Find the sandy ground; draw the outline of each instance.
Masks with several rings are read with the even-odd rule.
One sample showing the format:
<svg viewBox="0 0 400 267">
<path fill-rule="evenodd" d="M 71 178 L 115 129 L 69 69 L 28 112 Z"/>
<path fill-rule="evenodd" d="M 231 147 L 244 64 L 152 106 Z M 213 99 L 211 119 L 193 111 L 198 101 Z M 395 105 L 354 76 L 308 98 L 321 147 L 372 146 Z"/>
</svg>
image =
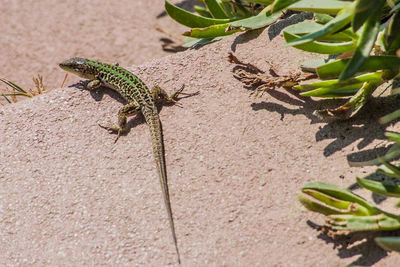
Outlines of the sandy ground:
<svg viewBox="0 0 400 267">
<path fill-rule="evenodd" d="M 68 1 L 64 0 L 58 1 L 43 0 L 39 1 L 6 1 L 0 5 L 0 33 L 0 54 L 3 58 L 0 62 L 0 76 L 15 82 L 25 88 L 33 88 L 32 75 L 43 74 L 45 84 L 50 89 L 60 87 L 64 74 L 58 67 L 58 63 L 68 58 L 75 56 L 90 58 L 110 62 L 117 62 L 125 66 L 141 64 L 150 59 L 159 58 L 169 54 L 161 49 L 160 38 L 172 38 L 168 34 L 181 38 L 179 35 L 185 28 L 176 23 L 164 13 L 164 1 L 160 0 L 131 0 L 111 1 L 90 0 Z M 158 29 L 162 29 L 169 34 L 162 33 Z"/>
<path fill-rule="evenodd" d="M 1 36 L 1 56 L 7 60 L 0 63 L 1 76 L 20 81 L 27 73 L 43 71 L 51 92 L 0 108 L 0 266 L 22 265 L 51 266 L 149 265 L 153 266 L 176 265 L 176 257 L 152 155 L 148 129 L 141 118 L 132 118 L 129 123 L 130 131 L 114 144 L 114 137 L 96 125 L 114 120 L 123 100 L 110 90 L 89 91 L 77 89 L 73 85 L 77 79 L 70 78 L 64 88 L 56 88 L 64 74 L 55 64 L 75 54 L 111 62 L 119 61 L 122 66 L 142 64 L 129 68 L 151 86 L 157 84 L 171 91 L 185 84 L 187 92 L 200 91 L 200 95 L 181 100 L 184 107 L 164 107 L 160 114 L 163 125 L 171 200 L 183 266 L 344 266 L 350 263 L 367 266 L 396 266 L 400 259 L 398 254 L 383 251 L 370 240 L 333 240 L 314 229 L 311 222 L 321 224 L 324 217 L 305 211 L 296 199 L 304 182 L 319 180 L 346 186 L 353 184 L 355 176 L 365 176 L 372 168 L 349 168 L 346 159 L 349 155 L 355 158 L 372 157 L 375 147 L 386 145 L 383 134 L 386 127 L 377 124 L 377 118 L 394 107 L 392 103 L 373 102 L 370 109 L 348 122 L 321 122 L 311 114 L 313 109 L 333 103 L 300 98 L 282 89 L 271 91 L 261 98 L 249 97 L 250 91 L 232 76 L 234 66 L 226 60 L 228 53 L 233 51 L 240 58 L 265 70 L 272 64 L 281 74 L 296 70 L 298 64 L 309 56 L 295 49 L 283 47 L 276 27 L 230 37 L 205 47 L 164 57 L 158 39 L 162 35 L 148 26 L 162 10 L 162 1 L 120 1 L 121 6 L 108 2 L 107 8 L 93 1 L 80 1 L 75 6 L 59 0 L 56 5 L 49 1 L 31 2 L 17 5 L 15 1 L 8 1 L 0 7 L 10 18 L 0 17 L 15 29 Z M 33 21 L 41 22 L 32 28 Z M 57 28 L 55 21 L 63 21 Z"/>
</svg>

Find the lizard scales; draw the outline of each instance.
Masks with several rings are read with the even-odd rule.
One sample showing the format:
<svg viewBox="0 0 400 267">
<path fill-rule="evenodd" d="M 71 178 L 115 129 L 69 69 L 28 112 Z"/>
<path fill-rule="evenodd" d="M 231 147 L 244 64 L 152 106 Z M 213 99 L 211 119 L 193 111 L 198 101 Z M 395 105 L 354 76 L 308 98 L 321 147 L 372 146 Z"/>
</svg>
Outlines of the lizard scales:
<svg viewBox="0 0 400 267">
<path fill-rule="evenodd" d="M 173 239 L 179 263 L 180 263 L 180 257 L 175 230 L 168 188 L 162 129 L 156 104 L 156 100 L 160 97 L 175 103 L 174 97 L 182 92 L 183 87 L 180 91 L 175 92 L 172 96 L 168 96 L 165 91 L 157 86 L 153 88 L 152 93 L 148 88 L 137 76 L 125 69 L 120 67 L 116 64 L 113 65 L 83 58 L 72 58 L 59 64 L 62 69 L 75 74 L 83 78 L 91 80 L 87 86 L 90 90 L 104 85 L 118 92 L 128 103 L 119 112 L 118 121 L 118 125 L 109 127 L 100 126 L 109 130 L 118 132 L 117 141 L 121 133 L 126 130 L 127 122 L 127 116 L 132 116 L 141 111 L 147 124 L 149 125 L 153 150 L 155 160 L 161 185 L 164 200 L 167 211 Z"/>
</svg>

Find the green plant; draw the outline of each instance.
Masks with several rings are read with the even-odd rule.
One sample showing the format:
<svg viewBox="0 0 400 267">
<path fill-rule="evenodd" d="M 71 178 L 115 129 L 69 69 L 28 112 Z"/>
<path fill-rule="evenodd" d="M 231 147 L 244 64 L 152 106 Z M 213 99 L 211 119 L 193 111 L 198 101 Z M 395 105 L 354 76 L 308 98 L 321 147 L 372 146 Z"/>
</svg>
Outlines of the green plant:
<svg viewBox="0 0 400 267">
<path fill-rule="evenodd" d="M 271 14 L 273 0 L 251 0 L 247 1 L 237 0 L 233 1 L 225 0 L 200 0 L 204 6 L 196 5 L 194 8 L 197 14 L 186 11 L 166 1 L 165 2 L 165 8 L 170 17 L 181 24 L 192 29 L 182 34 L 188 37 L 184 46 L 192 46 L 205 43 L 219 39 L 237 32 L 261 28 L 266 26 L 274 22 L 283 14 L 280 10 Z"/>
<path fill-rule="evenodd" d="M 247 1 L 203 0 L 205 7 L 196 6 L 195 9 L 199 16 L 183 10 L 166 1 L 165 6 L 169 15 L 178 22 L 192 29 L 183 35 L 197 39 L 190 39 L 186 46 L 211 41 L 235 33 L 264 27 L 276 21 L 285 10 L 313 12 L 316 20 L 303 22 L 287 27 L 283 30 L 283 35 L 288 45 L 309 52 L 329 55 L 329 59 L 305 62 L 302 66 L 303 71 L 314 72 L 321 81 L 305 84 L 297 83 L 309 78 L 289 75 L 283 76 L 275 75 L 269 80 L 262 80 L 263 72 L 257 69 L 253 76 L 242 73 L 237 77 L 247 84 L 252 86 L 255 80 L 260 84 L 267 84 L 261 90 L 270 90 L 271 85 L 290 87 L 300 91 L 303 96 L 326 98 L 336 98 L 351 97 L 344 105 L 334 109 L 316 110 L 315 114 L 322 118 L 346 119 L 356 114 L 365 104 L 379 86 L 387 82 L 393 82 L 400 75 L 400 0 L 361 0 L 349 1 L 327 0 L 303 0 Z M 299 199 L 306 208 L 327 216 L 326 225 L 328 229 L 343 231 L 375 231 L 400 229 L 400 215 L 386 212 L 346 189 L 322 182 L 313 182 L 303 186 Z M 385 175 L 400 179 L 400 165 L 394 165 L 391 161 L 400 156 L 400 133 L 387 133 L 386 136 L 395 143 L 385 156 L 362 164 L 384 164 L 376 170 Z M 358 185 L 375 193 L 390 197 L 400 197 L 400 183 L 393 183 L 373 181 L 365 178 L 357 178 Z M 379 237 L 374 240 L 383 248 L 400 251 L 400 237 Z M 387 123 L 400 117 L 400 109 L 380 119 L 382 123 Z M 228 57 L 231 62 L 255 70 L 254 66 L 249 63 L 243 63 L 232 54 Z M 393 93 L 399 93 L 399 89 L 394 89 Z"/>
<path fill-rule="evenodd" d="M 323 119 L 347 119 L 356 114 L 367 102 L 377 88 L 381 85 L 399 76 L 400 64 L 400 30 L 400 5 L 399 0 L 362 0 L 350 1 L 328 0 L 321 1 L 315 0 L 251 0 L 247 1 L 237 0 L 233 1 L 221 0 L 202 0 L 205 7 L 195 6 L 198 15 L 186 11 L 165 1 L 165 9 L 174 20 L 192 29 L 182 34 L 191 38 L 187 40 L 186 46 L 206 43 L 234 33 L 265 27 L 279 19 L 285 10 L 302 11 L 314 13 L 315 21 L 302 22 L 285 28 L 283 32 L 287 45 L 310 52 L 330 55 L 331 60 L 316 60 L 307 62 L 302 65 L 302 70 L 316 73 L 321 81 L 293 86 L 293 89 L 301 91 L 301 95 L 324 98 L 336 98 L 351 97 L 344 105 L 334 109 L 317 110 L 314 114 Z"/>
<path fill-rule="evenodd" d="M 284 28 L 284 37 L 288 45 L 310 52 L 333 55 L 342 54 L 337 58 L 329 61 L 319 60 L 303 64 L 303 69 L 316 73 L 321 81 L 294 86 L 294 89 L 300 90 L 304 96 L 337 98 L 351 97 L 344 105 L 334 109 L 319 110 L 314 113 L 323 119 L 330 118 L 346 119 L 357 113 L 367 102 L 377 88 L 384 83 L 389 81 L 393 82 L 400 72 L 400 31 L 400 4 L 395 1 L 378 0 L 374 1 L 359 0 L 348 3 L 332 15 L 326 14 L 315 14 L 316 21 L 310 22 L 304 22 Z M 400 229 L 400 215 L 387 212 L 366 201 L 349 190 L 321 182 L 313 182 L 303 186 L 299 199 L 302 204 L 309 210 L 327 215 L 326 228 L 338 231 L 379 231 Z M 364 165 L 383 164 L 376 172 L 395 178 L 400 178 L 400 165 L 395 165 L 389 162 L 400 156 L 400 133 L 386 133 L 386 136 L 395 143 L 386 155 L 375 160 L 363 163 Z M 372 192 L 389 197 L 400 197 L 400 182 L 376 181 L 364 178 L 357 178 L 357 183 L 362 187 Z M 385 249 L 400 251 L 400 237 L 378 237 L 374 239 L 378 245 Z M 380 119 L 383 124 L 400 117 L 400 109 Z M 395 89 L 393 93 L 399 93 L 399 89 Z"/>
<path fill-rule="evenodd" d="M 302 91 L 301 95 L 325 98 L 333 98 L 352 97 L 343 105 L 334 109 L 317 110 L 314 114 L 324 119 L 330 118 L 341 119 L 346 119 L 356 114 L 366 103 L 376 89 L 382 84 L 390 81 L 399 76 L 400 64 L 400 59 L 396 54 L 400 48 L 400 15 L 399 8 L 400 4 L 394 5 L 395 1 L 376 0 L 376 1 L 357 0 L 352 2 L 336 1 L 331 2 L 342 2 L 343 7 L 332 12 L 335 16 L 319 13 L 315 14 L 316 21 L 310 22 L 304 22 L 284 28 L 284 37 L 289 45 L 310 52 L 333 55 L 341 54 L 339 58 L 328 61 L 324 60 L 313 61 L 303 64 L 303 70 L 315 72 L 322 81 L 294 86 L 294 89 Z M 299 1 L 297 5 L 304 3 L 305 8 L 310 1 Z"/>
<path fill-rule="evenodd" d="M 326 225 L 328 229 L 343 231 L 374 231 L 395 230 L 400 229 L 400 215 L 386 212 L 353 193 L 349 190 L 340 188 L 334 185 L 321 182 L 312 182 L 303 186 L 302 192 L 299 196 L 300 202 L 309 210 L 323 214 L 327 216 Z M 400 198 L 400 179 L 400 165 L 389 163 L 400 156 L 400 133 L 389 132 L 385 134 L 394 144 L 385 156 L 364 163 L 364 165 L 378 164 L 382 162 L 382 166 L 377 169 L 376 172 L 393 178 L 392 180 L 376 181 L 364 178 L 356 178 L 358 184 L 362 187 L 374 193 L 388 197 L 393 197 Z M 378 237 L 374 239 L 378 245 L 385 249 L 400 251 L 400 237 Z M 381 122 L 387 123 L 400 117 L 400 108 L 398 110 L 382 118 Z M 400 93 L 398 89 L 396 93 Z"/>
<path fill-rule="evenodd" d="M 285 10 L 304 11 L 314 13 L 315 20 L 300 23 L 286 27 L 283 31 L 283 35 L 288 45 L 309 52 L 329 55 L 329 60 L 316 60 L 307 62 L 302 65 L 303 70 L 317 74 L 320 81 L 307 84 L 298 84 L 305 77 L 277 76 L 272 77 L 279 80 L 278 86 L 290 84 L 292 88 L 300 91 L 303 96 L 326 98 L 336 98 L 351 97 L 344 105 L 334 109 L 316 110 L 315 114 L 324 119 L 331 118 L 346 119 L 356 114 L 365 104 L 379 86 L 387 82 L 392 82 L 399 76 L 400 70 L 400 0 L 361 0 L 349 1 L 327 0 L 305 0 L 245 1 L 203 0 L 205 7 L 194 7 L 199 16 L 183 10 L 166 1 L 165 6 L 169 15 L 178 22 L 192 29 L 183 35 L 193 38 L 186 45 L 211 41 L 238 32 L 265 27 L 279 19 Z M 400 229 L 400 215 L 386 212 L 348 190 L 332 185 L 320 182 L 313 182 L 303 186 L 299 199 L 304 206 L 310 210 L 327 215 L 326 227 L 333 230 L 352 231 L 375 231 Z M 395 143 L 385 156 L 363 164 L 384 164 L 376 171 L 392 177 L 400 178 L 400 167 L 389 162 L 400 156 L 400 133 L 386 133 L 387 137 Z M 400 185 L 357 178 L 358 185 L 375 193 L 391 197 L 400 197 Z M 400 251 L 400 238 L 380 237 L 375 240 L 381 247 Z M 250 84 L 257 78 L 258 83 L 268 84 L 261 90 L 269 90 L 273 81 L 264 81 L 259 77 L 248 76 L 242 73 L 239 78 Z M 386 123 L 400 117 L 400 109 L 382 118 L 381 122 Z M 234 63 L 253 68 L 252 64 L 240 62 L 232 53 L 228 59 Z M 264 73 L 258 69 L 256 73 Z M 392 91 L 399 93 L 399 89 Z"/>
<path fill-rule="evenodd" d="M 337 98 L 344 97 L 352 97 L 343 105 L 334 109 L 319 110 L 314 113 L 322 118 L 336 118 L 345 119 L 354 115 L 365 105 L 372 94 L 379 86 L 388 81 L 393 82 L 400 72 L 400 13 L 400 4 L 395 1 L 386 1 L 382 0 L 372 1 L 359 0 L 350 2 L 332 17 L 327 14 L 315 14 L 316 22 L 304 22 L 284 28 L 284 37 L 289 45 L 310 52 L 325 54 L 342 54 L 339 58 L 327 62 L 322 60 L 306 63 L 302 66 L 304 70 L 315 72 L 322 81 L 294 86 L 294 89 L 300 90 L 304 96 Z M 304 185 L 298 199 L 309 210 L 321 213 L 327 216 L 326 225 L 328 229 L 343 231 L 379 231 L 400 229 L 400 215 L 386 212 L 348 190 L 332 185 L 320 182 L 315 182 Z M 395 178 L 400 178 L 400 166 L 389 163 L 400 156 L 400 133 L 386 133 L 386 136 L 395 143 L 386 155 L 375 160 L 362 163 L 365 165 L 382 164 L 376 172 Z M 400 197 L 400 182 L 386 182 L 375 181 L 364 178 L 357 178 L 357 183 L 362 187 L 372 192 L 389 197 Z M 400 251 L 400 237 L 376 237 L 375 242 L 385 249 Z M 387 123 L 400 117 L 400 109 L 380 119 L 382 123 Z M 399 93 L 399 89 L 394 89 L 393 93 Z"/>
<path fill-rule="evenodd" d="M 0 78 L 0 81 L 11 87 L 11 91 L 10 89 L 4 89 L 5 93 L 1 93 L 1 95 L 5 98 L 8 103 L 17 102 L 17 97 L 20 96 L 24 97 L 28 97 L 30 98 L 42 93 L 46 92 L 43 82 L 43 77 L 39 74 L 37 78 L 33 76 L 32 79 L 35 85 L 37 91 L 30 89 L 27 91 L 25 90 L 15 83 L 3 78 Z"/>
<path fill-rule="evenodd" d="M 334 14 L 347 6 L 347 2 L 331 0 L 318 1 L 302 0 L 304 1 L 294 0 L 205 0 L 198 0 L 203 6 L 196 5 L 194 8 L 197 14 L 193 14 L 165 1 L 165 8 L 170 17 L 179 23 L 192 29 L 182 34 L 191 38 L 187 40 L 186 46 L 191 46 L 195 44 L 208 42 L 234 33 L 257 29 L 265 27 L 278 20 L 286 9 L 297 11 L 316 12 Z"/>
<path fill-rule="evenodd" d="M 392 213 L 386 212 L 382 210 L 346 189 L 343 189 L 333 185 L 321 182 L 314 182 L 303 185 L 302 192 L 299 196 L 300 202 L 309 210 L 323 214 L 327 216 L 325 225 L 328 229 L 353 232 L 358 231 L 376 231 L 395 230 L 400 229 L 400 216 Z M 384 195 L 394 197 L 400 197 L 400 186 L 383 182 L 372 181 L 364 178 L 356 178 L 359 185 L 373 192 Z M 392 237 L 386 242 L 390 242 L 392 250 L 400 251 L 400 237 L 394 238 Z M 386 241 L 383 237 L 376 242 L 384 248 Z M 397 171 L 400 171 L 400 167 L 396 166 Z"/>
</svg>

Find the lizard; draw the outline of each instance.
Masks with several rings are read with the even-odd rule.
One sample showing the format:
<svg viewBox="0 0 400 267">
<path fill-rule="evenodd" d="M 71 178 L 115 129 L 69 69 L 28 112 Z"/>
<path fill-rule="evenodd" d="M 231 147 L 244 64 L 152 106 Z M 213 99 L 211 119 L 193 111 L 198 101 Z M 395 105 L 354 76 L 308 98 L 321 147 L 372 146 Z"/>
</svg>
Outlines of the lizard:
<svg viewBox="0 0 400 267">
<path fill-rule="evenodd" d="M 117 64 L 111 64 L 103 63 L 98 61 L 75 57 L 64 61 L 58 65 L 64 70 L 77 75 L 82 78 L 90 80 L 86 85 L 87 89 L 92 90 L 104 86 L 108 87 L 119 93 L 128 103 L 121 108 L 118 113 L 118 121 L 117 125 L 104 126 L 99 124 L 99 126 L 111 132 L 117 133 L 116 143 L 121 134 L 127 130 L 127 117 L 142 113 L 143 116 L 150 129 L 153 152 L 161 185 L 164 201 L 167 210 L 172 236 L 176 251 L 179 265 L 180 263 L 180 258 L 171 206 L 167 181 L 167 175 L 161 122 L 159 117 L 157 105 L 158 100 L 163 99 L 170 103 L 178 103 L 176 99 L 178 95 L 183 95 L 190 96 L 198 94 L 198 92 L 191 94 L 182 93 L 183 87 L 169 96 L 163 89 L 158 86 L 154 86 L 151 91 L 140 78 Z"/>
</svg>

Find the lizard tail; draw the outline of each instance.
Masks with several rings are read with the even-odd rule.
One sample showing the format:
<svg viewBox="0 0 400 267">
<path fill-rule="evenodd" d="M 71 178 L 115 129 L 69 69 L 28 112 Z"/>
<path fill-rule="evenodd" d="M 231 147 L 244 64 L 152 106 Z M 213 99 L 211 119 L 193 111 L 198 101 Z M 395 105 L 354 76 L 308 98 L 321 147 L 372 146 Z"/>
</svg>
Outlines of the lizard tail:
<svg viewBox="0 0 400 267">
<path fill-rule="evenodd" d="M 143 113 L 146 121 L 150 128 L 153 151 L 161 186 L 163 196 L 168 215 L 171 231 L 178 259 L 178 263 L 181 263 L 180 259 L 180 255 L 177 242 L 174 223 L 171 206 L 168 187 L 167 180 L 167 173 L 166 168 L 164 148 L 162 128 L 161 122 L 158 115 L 157 111 L 152 110 L 148 110 Z"/>
</svg>

